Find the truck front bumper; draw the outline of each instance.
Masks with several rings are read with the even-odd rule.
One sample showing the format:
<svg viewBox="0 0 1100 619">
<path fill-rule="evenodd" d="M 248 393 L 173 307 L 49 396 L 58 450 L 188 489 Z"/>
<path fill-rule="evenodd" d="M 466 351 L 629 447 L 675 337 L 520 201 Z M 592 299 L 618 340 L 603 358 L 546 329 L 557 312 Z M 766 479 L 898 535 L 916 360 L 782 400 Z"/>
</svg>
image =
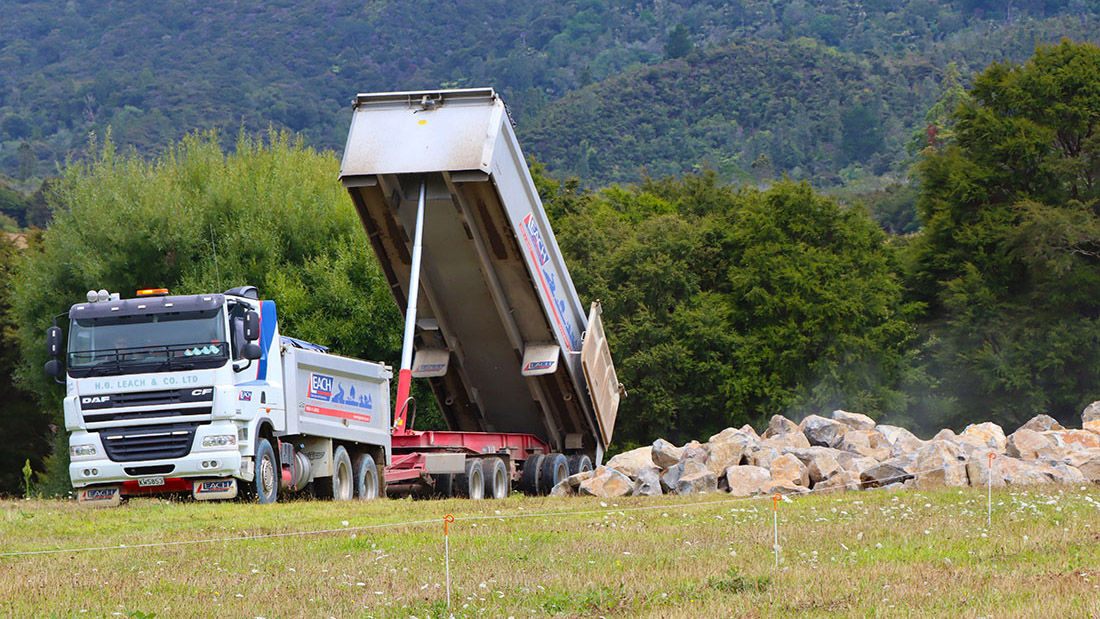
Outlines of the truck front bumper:
<svg viewBox="0 0 1100 619">
<path fill-rule="evenodd" d="M 80 459 L 71 463 L 69 468 L 71 484 L 77 489 L 91 485 L 109 485 L 152 477 L 175 478 L 211 478 L 240 477 L 242 458 L 241 454 L 234 449 L 217 451 L 209 450 L 194 452 L 180 458 L 134 462 L 115 462 L 105 458 Z M 156 492 L 155 486 L 149 489 Z"/>
</svg>

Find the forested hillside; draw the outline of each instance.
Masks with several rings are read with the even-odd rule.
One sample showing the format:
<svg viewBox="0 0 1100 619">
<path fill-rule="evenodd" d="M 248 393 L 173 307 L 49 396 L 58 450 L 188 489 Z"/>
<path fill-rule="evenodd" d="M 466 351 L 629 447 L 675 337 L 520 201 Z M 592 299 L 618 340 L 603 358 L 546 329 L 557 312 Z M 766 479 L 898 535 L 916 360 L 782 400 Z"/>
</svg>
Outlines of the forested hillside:
<svg viewBox="0 0 1100 619">
<path fill-rule="evenodd" d="M 682 171 L 709 164 L 728 178 L 785 173 L 827 184 L 863 173 L 850 164 L 880 172 L 901 166 L 908 134 L 922 126 L 924 110 L 936 99 L 943 67 L 955 60 L 965 76 L 997 59 L 1025 60 L 1037 41 L 1053 42 L 1065 34 L 1083 41 L 1099 32 L 1095 2 L 1020 2 L 907 0 L 776 2 L 769 0 L 677 0 L 650 3 L 619 0 L 559 0 L 521 5 L 500 0 L 272 2 L 253 0 L 193 4 L 95 0 L 59 3 L 0 1 L 0 173 L 23 180 L 53 175 L 68 156 L 84 153 L 90 133 L 111 130 L 116 144 L 152 154 L 191 131 L 214 126 L 262 130 L 271 125 L 300 132 L 313 146 L 338 149 L 344 140 L 349 99 L 358 91 L 492 85 L 504 93 L 521 131 L 541 137 L 526 149 L 537 158 L 550 160 L 552 172 L 580 175 L 587 185 L 638 180 L 643 167 L 653 174 Z M 560 123 L 576 113 L 588 120 L 592 99 L 627 100 L 639 106 L 630 114 L 666 116 L 688 98 L 715 104 L 707 94 L 732 89 L 737 95 L 714 110 L 688 110 L 651 149 L 602 139 L 588 121 Z M 792 82 L 790 72 L 800 61 L 810 62 L 836 109 L 801 114 L 794 98 L 809 88 Z M 790 153 L 782 141 L 810 136 L 813 140 Z M 762 65 L 724 75 L 737 59 Z M 657 86 L 653 98 L 646 83 L 673 75 L 675 83 Z M 557 104 L 559 97 L 592 84 L 591 88 Z M 685 59 L 650 71 L 646 68 L 679 56 Z"/>
</svg>

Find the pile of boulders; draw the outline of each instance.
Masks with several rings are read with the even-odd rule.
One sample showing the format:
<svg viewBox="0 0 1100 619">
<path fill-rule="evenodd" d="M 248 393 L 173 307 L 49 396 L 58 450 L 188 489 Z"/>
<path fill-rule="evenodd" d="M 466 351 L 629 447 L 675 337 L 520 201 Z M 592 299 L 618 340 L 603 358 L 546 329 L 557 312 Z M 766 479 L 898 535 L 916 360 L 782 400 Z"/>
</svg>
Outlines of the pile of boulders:
<svg viewBox="0 0 1100 619">
<path fill-rule="evenodd" d="M 878 424 L 868 416 L 837 410 L 828 418 L 812 414 L 798 423 L 776 414 L 762 435 L 749 426 L 725 429 L 704 443 L 693 441 L 678 447 L 661 438 L 650 445 L 613 456 L 603 467 L 571 476 L 553 489 L 552 495 L 580 494 L 604 497 L 725 492 L 739 496 L 885 488 L 925 488 L 943 486 L 987 486 L 991 479 L 994 486 L 1052 483 L 1100 483 L 1100 402 L 1093 403 L 1082 413 L 1083 429 L 1066 429 L 1048 415 L 1036 416 L 1007 437 L 999 425 L 989 422 L 970 425 L 958 434 L 946 428 L 927 441 L 901 427 Z"/>
</svg>

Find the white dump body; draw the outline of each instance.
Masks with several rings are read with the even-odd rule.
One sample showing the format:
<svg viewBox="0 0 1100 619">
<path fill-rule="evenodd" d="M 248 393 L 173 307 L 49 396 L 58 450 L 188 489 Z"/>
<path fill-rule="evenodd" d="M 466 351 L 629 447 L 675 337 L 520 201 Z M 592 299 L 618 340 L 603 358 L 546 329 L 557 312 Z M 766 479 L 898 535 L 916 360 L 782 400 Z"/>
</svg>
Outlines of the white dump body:
<svg viewBox="0 0 1100 619">
<path fill-rule="evenodd" d="M 358 95 L 341 169 L 341 180 L 349 192 L 401 310 L 407 305 L 413 231 L 421 182 L 427 184 L 423 249 L 413 375 L 428 378 L 451 430 L 533 433 L 561 452 L 586 452 L 598 457 L 610 442 L 620 393 L 608 350 L 589 357 L 603 360 L 598 371 L 585 373 L 581 352 L 590 318 L 598 321 L 598 304 L 588 314 L 577 294 L 514 133 L 505 106 L 491 88 Z"/>
<path fill-rule="evenodd" d="M 391 370 L 385 365 L 299 348 L 284 344 L 282 350 L 287 412 L 287 434 L 320 437 L 355 443 L 384 446 L 388 463 L 391 459 L 391 437 L 389 427 L 390 395 L 388 382 L 392 375 Z"/>
</svg>

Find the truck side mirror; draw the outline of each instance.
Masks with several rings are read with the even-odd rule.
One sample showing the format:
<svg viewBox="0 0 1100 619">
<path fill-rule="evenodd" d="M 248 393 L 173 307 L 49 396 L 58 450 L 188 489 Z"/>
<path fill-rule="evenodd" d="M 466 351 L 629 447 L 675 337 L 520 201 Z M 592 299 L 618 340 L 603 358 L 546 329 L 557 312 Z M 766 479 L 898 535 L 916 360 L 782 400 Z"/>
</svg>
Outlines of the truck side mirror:
<svg viewBox="0 0 1100 619">
<path fill-rule="evenodd" d="M 244 320 L 244 336 L 246 341 L 250 342 L 254 342 L 260 338 L 260 322 L 258 314 L 254 311 L 250 310 L 245 313 Z"/>
<path fill-rule="evenodd" d="M 61 345 L 62 333 L 60 328 L 56 326 L 50 326 L 46 332 L 46 342 L 49 356 L 55 358 L 61 356 Z"/>
<path fill-rule="evenodd" d="M 57 380 L 62 374 L 63 370 L 61 362 L 57 359 L 52 359 L 47 361 L 44 368 L 46 373 Z"/>
<path fill-rule="evenodd" d="M 262 351 L 259 345 L 254 342 L 248 342 L 244 347 L 242 353 L 245 358 L 251 360 L 255 360 L 260 359 L 262 355 Z"/>
</svg>

